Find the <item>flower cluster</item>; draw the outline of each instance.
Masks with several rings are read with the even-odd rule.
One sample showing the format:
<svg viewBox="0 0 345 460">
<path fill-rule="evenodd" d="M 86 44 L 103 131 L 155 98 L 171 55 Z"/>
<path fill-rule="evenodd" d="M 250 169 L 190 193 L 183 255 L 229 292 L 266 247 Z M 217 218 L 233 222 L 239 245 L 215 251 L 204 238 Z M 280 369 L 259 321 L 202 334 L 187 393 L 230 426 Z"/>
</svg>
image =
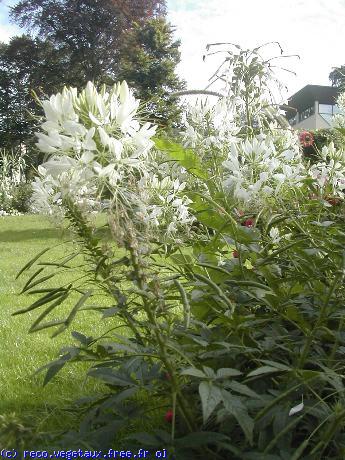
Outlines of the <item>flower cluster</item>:
<svg viewBox="0 0 345 460">
<path fill-rule="evenodd" d="M 321 153 L 321 161 L 311 166 L 309 171 L 311 176 L 315 181 L 322 195 L 332 195 L 344 198 L 345 194 L 345 152 L 335 148 L 333 141 L 327 146 L 323 146 Z"/>
<path fill-rule="evenodd" d="M 49 155 L 49 159 L 39 167 L 40 176 L 34 182 L 33 208 L 37 211 L 55 215 L 60 209 L 65 197 L 73 198 L 74 202 L 85 205 L 93 209 L 125 209 L 124 213 L 132 219 L 138 219 L 138 224 L 153 227 L 161 227 L 163 220 L 168 235 L 172 235 L 180 225 L 187 226 L 194 220 L 188 210 L 189 199 L 180 194 L 185 186 L 164 178 L 167 172 L 161 169 L 155 160 L 154 143 L 151 138 L 156 133 L 156 127 L 148 123 L 142 124 L 138 118 L 139 101 L 135 99 L 126 82 L 118 83 L 109 92 L 104 86 L 99 93 L 90 81 L 79 96 L 75 88 L 64 88 L 63 91 L 42 102 L 46 120 L 42 125 L 43 132 L 37 133 L 39 149 Z"/>
<path fill-rule="evenodd" d="M 260 130 L 258 134 L 250 136 L 240 134 L 241 128 L 235 124 L 236 104 L 230 102 L 225 97 L 212 107 L 202 105 L 189 111 L 185 124 L 185 129 L 182 134 L 184 145 L 193 147 L 202 160 L 206 161 L 210 158 L 217 162 L 215 170 L 225 189 L 237 200 L 248 203 L 260 203 L 260 197 L 279 193 L 285 187 L 299 186 L 306 173 L 302 160 L 298 136 L 291 129 L 282 129 L 272 121 L 267 130 Z M 209 161 L 208 166 L 212 167 Z"/>
<path fill-rule="evenodd" d="M 280 133 L 273 133 L 269 134 L 261 134 L 252 138 L 232 144 L 229 150 L 227 159 L 223 164 L 225 171 L 224 187 L 232 193 L 235 198 L 248 202 L 257 202 L 263 194 L 265 196 L 279 193 L 283 187 L 298 186 L 303 178 L 305 173 L 302 163 L 301 155 L 295 143 L 285 143 L 284 147 L 278 147 L 282 139 L 279 139 Z"/>
<path fill-rule="evenodd" d="M 197 101 L 195 105 L 189 105 L 183 119 L 184 125 L 184 129 L 182 133 L 181 132 L 184 146 L 195 148 L 202 155 L 211 148 L 222 149 L 226 143 L 232 140 L 236 140 L 236 137 L 240 130 L 235 121 L 235 115 L 236 104 L 228 98 L 223 98 L 213 105 L 207 101 Z"/>
<path fill-rule="evenodd" d="M 9 152 L 5 150 L 0 150 L 0 216 L 13 215 L 18 215 L 19 213 L 12 207 L 13 192 L 17 186 L 25 181 L 25 175 L 24 173 L 26 166 L 25 158 L 22 152 Z"/>
<path fill-rule="evenodd" d="M 337 101 L 338 113 L 335 114 L 332 118 L 332 124 L 334 128 L 338 128 L 343 129 L 345 128 L 345 91 L 338 96 Z"/>
</svg>

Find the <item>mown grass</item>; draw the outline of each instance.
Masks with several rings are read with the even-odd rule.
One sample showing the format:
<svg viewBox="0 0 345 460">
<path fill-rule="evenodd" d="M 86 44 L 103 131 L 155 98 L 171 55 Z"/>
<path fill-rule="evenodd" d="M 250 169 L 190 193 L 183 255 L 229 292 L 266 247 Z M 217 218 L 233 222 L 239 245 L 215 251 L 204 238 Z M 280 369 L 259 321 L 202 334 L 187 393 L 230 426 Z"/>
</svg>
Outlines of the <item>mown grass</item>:
<svg viewBox="0 0 345 460">
<path fill-rule="evenodd" d="M 16 274 L 26 263 L 46 247 L 58 246 L 48 253 L 44 260 L 64 257 L 69 254 L 70 247 L 60 244 L 71 236 L 67 232 L 52 226 L 47 219 L 37 216 L 25 216 L 0 217 L 0 329 L 1 333 L 0 348 L 0 414 L 5 420 L 15 413 L 15 419 L 29 425 L 35 432 L 44 432 L 64 430 L 75 424 L 73 414 L 65 410 L 73 400 L 95 392 L 98 388 L 96 382 L 89 380 L 85 381 L 85 367 L 81 365 L 68 366 L 59 373 L 47 386 L 43 387 L 43 373 L 35 374 L 36 370 L 56 358 L 61 347 L 76 342 L 70 335 L 72 329 L 96 337 L 105 331 L 105 324 L 99 320 L 98 313 L 90 311 L 80 312 L 69 330 L 51 340 L 52 330 L 43 330 L 33 334 L 28 334 L 29 327 L 39 312 L 32 312 L 21 315 L 11 316 L 15 311 L 29 305 L 35 300 L 25 295 L 18 295 L 28 277 L 24 275 L 15 281 Z M 60 309 L 59 315 L 67 314 L 72 305 L 70 301 Z M 67 282 L 70 274 L 66 273 L 60 276 L 59 282 Z"/>
</svg>

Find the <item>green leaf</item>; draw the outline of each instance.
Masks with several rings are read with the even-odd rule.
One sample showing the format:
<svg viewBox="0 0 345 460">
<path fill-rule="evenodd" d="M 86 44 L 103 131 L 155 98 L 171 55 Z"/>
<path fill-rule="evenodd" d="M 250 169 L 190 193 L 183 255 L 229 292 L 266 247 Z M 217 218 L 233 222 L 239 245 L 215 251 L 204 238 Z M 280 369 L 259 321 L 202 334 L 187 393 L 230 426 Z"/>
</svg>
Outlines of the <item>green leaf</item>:
<svg viewBox="0 0 345 460">
<path fill-rule="evenodd" d="M 283 216 L 278 214 L 278 215 L 273 216 L 271 220 L 269 222 L 266 229 L 266 232 L 268 235 L 272 227 L 285 220 L 289 218 L 289 216 L 287 215 Z"/>
<path fill-rule="evenodd" d="M 203 422 L 206 423 L 208 419 L 217 406 L 222 400 L 222 394 L 220 388 L 214 385 L 210 382 L 204 382 L 206 381 L 200 383 L 199 388 L 199 394 L 201 399 L 203 416 Z"/>
<path fill-rule="evenodd" d="M 289 320 L 293 322 L 304 331 L 310 330 L 310 326 L 305 320 L 299 309 L 295 308 L 297 307 L 293 305 L 286 307 L 286 316 Z M 299 292 L 295 287 L 295 292 L 293 293 Z"/>
<path fill-rule="evenodd" d="M 345 128 L 335 127 L 335 129 L 343 135 L 345 136 Z"/>
<path fill-rule="evenodd" d="M 38 263 L 38 265 L 51 266 L 55 266 L 61 268 L 72 268 L 70 267 L 65 264 L 80 254 L 78 253 L 73 253 L 60 262 L 42 262 Z"/>
<path fill-rule="evenodd" d="M 85 336 L 85 335 L 80 333 L 76 331 L 72 331 L 71 333 L 72 337 L 73 337 L 77 340 L 83 345 L 86 346 L 88 346 L 93 339 L 90 337 Z"/>
<path fill-rule="evenodd" d="M 292 247 L 308 240 L 308 238 L 301 238 L 299 239 L 294 241 L 286 245 L 285 246 L 274 251 L 268 256 L 266 258 L 258 260 L 256 263 L 257 266 L 263 265 L 273 259 L 278 255 L 284 252 Z"/>
<path fill-rule="evenodd" d="M 328 227 L 334 224 L 336 222 L 330 221 L 326 221 L 320 222 L 316 221 L 312 221 L 311 224 L 313 224 L 317 226 L 324 227 Z"/>
<path fill-rule="evenodd" d="M 225 390 L 221 391 L 223 403 L 225 408 L 229 413 L 233 415 L 241 427 L 248 441 L 252 446 L 253 440 L 254 420 L 250 417 L 246 408 L 242 403 L 238 397 L 233 395 L 229 392 Z"/>
<path fill-rule="evenodd" d="M 43 366 L 36 371 L 36 373 L 38 373 L 45 369 L 48 369 L 44 379 L 44 383 L 43 384 L 44 386 L 63 368 L 65 364 L 79 353 L 79 352 L 80 351 L 75 348 L 69 348 L 70 351 L 64 355 L 60 358 L 48 364 Z"/>
<path fill-rule="evenodd" d="M 37 332 L 42 330 L 45 329 L 53 327 L 59 325 L 64 324 L 64 320 L 63 320 L 55 319 L 57 320 L 52 320 L 42 324 L 40 324 L 33 328 L 31 327 L 29 331 L 29 333 Z"/>
<path fill-rule="evenodd" d="M 29 286 L 27 283 L 21 292 L 21 294 L 29 290 L 33 287 L 43 283 L 56 275 L 56 273 L 51 273 L 53 274 L 50 274 L 40 278 L 34 282 L 32 282 Z M 35 278 L 40 271 L 41 269 L 40 270 L 31 278 Z"/>
<path fill-rule="evenodd" d="M 291 371 L 291 368 L 285 365 L 275 361 L 261 359 L 260 361 L 266 364 L 271 365 L 271 366 L 276 368 L 280 370 L 287 371 Z"/>
<path fill-rule="evenodd" d="M 20 294 L 24 293 L 27 289 L 28 286 L 30 286 L 30 284 L 44 269 L 44 267 L 41 267 L 31 276 L 22 289 L 20 293 Z"/>
<path fill-rule="evenodd" d="M 29 269 L 42 255 L 51 249 L 52 248 L 47 248 L 43 250 L 26 264 L 18 273 L 16 277 L 17 280 L 21 274 L 25 271 Z"/>
<path fill-rule="evenodd" d="M 127 374 L 123 372 L 108 368 L 104 368 L 100 367 L 101 368 L 94 368 L 88 371 L 88 375 L 103 381 L 108 384 L 116 386 L 135 386 L 136 382 Z"/>
<path fill-rule="evenodd" d="M 155 144 L 158 149 L 167 153 L 172 160 L 178 161 L 181 166 L 197 177 L 201 179 L 207 179 L 208 177 L 206 172 L 202 165 L 198 156 L 190 149 L 186 149 L 182 146 L 169 140 L 165 139 L 161 139 L 155 138 L 154 140 Z"/>
<path fill-rule="evenodd" d="M 114 316 L 116 316 L 119 311 L 121 311 L 122 310 L 118 307 L 109 307 L 111 308 L 106 308 L 106 309 L 102 311 L 102 317 L 103 319 L 108 318 Z"/>
<path fill-rule="evenodd" d="M 250 372 L 247 376 L 247 377 L 251 377 L 266 374 L 280 372 L 283 370 L 275 367 L 267 366 L 262 366 Z"/>
<path fill-rule="evenodd" d="M 55 337 L 62 332 L 69 326 L 76 315 L 78 311 L 86 301 L 92 294 L 92 290 L 89 290 L 84 293 L 75 305 L 71 311 L 69 315 L 64 322 L 64 323 L 61 328 L 60 328 L 54 333 L 52 337 Z"/>
<path fill-rule="evenodd" d="M 232 380 L 228 385 L 231 390 L 240 394 L 256 399 L 262 399 L 261 396 L 247 386 L 236 381 Z"/>
<path fill-rule="evenodd" d="M 253 281 L 247 280 L 243 280 L 229 279 L 225 281 L 228 284 L 234 283 L 240 286 L 244 286 L 258 288 L 267 291 L 271 291 L 270 287 L 261 283 Z"/>
<path fill-rule="evenodd" d="M 56 288 L 58 289 L 54 289 L 49 292 L 44 296 L 36 301 L 28 307 L 25 308 L 20 310 L 16 311 L 12 314 L 13 316 L 31 311 L 43 305 L 48 303 L 65 294 L 65 289 L 63 288 Z"/>
<path fill-rule="evenodd" d="M 49 327 L 50 327 L 59 323 L 61 324 L 61 321 L 56 322 L 57 320 L 56 321 L 55 319 L 55 324 L 52 324 L 54 321 L 48 322 L 50 323 L 45 323 L 45 326 L 40 325 L 40 324 L 45 317 L 54 309 L 63 302 L 69 296 L 69 292 L 65 292 L 42 313 L 34 322 L 31 326 L 29 330 L 30 333 Z"/>
<path fill-rule="evenodd" d="M 180 375 L 186 375 L 193 376 L 199 378 L 205 378 L 205 375 L 201 370 L 191 367 L 188 368 L 181 371 Z"/>
<path fill-rule="evenodd" d="M 229 368 L 220 368 L 219 370 L 218 368 L 216 375 L 216 379 L 220 379 L 232 377 L 241 375 L 243 374 L 239 371 L 235 369 Z"/>
</svg>

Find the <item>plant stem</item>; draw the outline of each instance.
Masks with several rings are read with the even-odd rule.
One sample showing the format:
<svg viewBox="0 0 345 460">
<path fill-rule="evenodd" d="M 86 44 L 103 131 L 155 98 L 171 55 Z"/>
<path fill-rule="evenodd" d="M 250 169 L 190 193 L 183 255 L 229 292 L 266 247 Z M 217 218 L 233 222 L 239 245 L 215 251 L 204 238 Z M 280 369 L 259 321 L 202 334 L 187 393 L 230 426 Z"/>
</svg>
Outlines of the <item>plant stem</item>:
<svg viewBox="0 0 345 460">
<path fill-rule="evenodd" d="M 153 325 L 153 332 L 160 351 L 160 358 L 164 365 L 167 371 L 170 375 L 173 393 L 176 395 L 176 400 L 180 410 L 190 432 L 195 431 L 193 420 L 187 408 L 187 405 L 179 387 L 178 382 L 175 375 L 174 368 L 169 358 L 164 340 L 159 331 L 159 326 L 149 304 L 148 299 L 142 295 L 143 307 L 150 323 Z M 131 260 L 138 286 L 140 290 L 145 290 L 146 283 L 145 276 L 140 267 L 140 261 L 136 252 L 132 245 L 129 245 L 129 249 Z"/>
</svg>

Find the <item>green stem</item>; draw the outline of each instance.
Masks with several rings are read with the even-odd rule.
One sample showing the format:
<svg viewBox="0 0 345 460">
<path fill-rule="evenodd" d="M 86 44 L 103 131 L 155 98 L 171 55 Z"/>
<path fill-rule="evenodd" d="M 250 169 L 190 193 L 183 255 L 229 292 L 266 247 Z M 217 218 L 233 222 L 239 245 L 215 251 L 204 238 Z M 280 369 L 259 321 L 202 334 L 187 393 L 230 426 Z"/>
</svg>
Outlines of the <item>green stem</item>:
<svg viewBox="0 0 345 460">
<path fill-rule="evenodd" d="M 176 399 L 180 410 L 188 428 L 191 432 L 195 431 L 193 419 L 188 410 L 186 402 L 182 394 L 177 381 L 173 366 L 168 356 L 165 343 L 163 338 L 159 332 L 159 326 L 156 321 L 156 319 L 151 309 L 147 298 L 143 295 L 142 300 L 144 309 L 149 321 L 152 325 L 153 332 L 160 351 L 160 358 L 171 378 L 172 390 L 175 395 L 176 393 Z M 140 262 L 137 254 L 133 247 L 129 246 L 129 250 L 132 264 L 138 284 L 139 290 L 145 290 L 145 276 L 142 272 L 140 266 Z"/>
</svg>

